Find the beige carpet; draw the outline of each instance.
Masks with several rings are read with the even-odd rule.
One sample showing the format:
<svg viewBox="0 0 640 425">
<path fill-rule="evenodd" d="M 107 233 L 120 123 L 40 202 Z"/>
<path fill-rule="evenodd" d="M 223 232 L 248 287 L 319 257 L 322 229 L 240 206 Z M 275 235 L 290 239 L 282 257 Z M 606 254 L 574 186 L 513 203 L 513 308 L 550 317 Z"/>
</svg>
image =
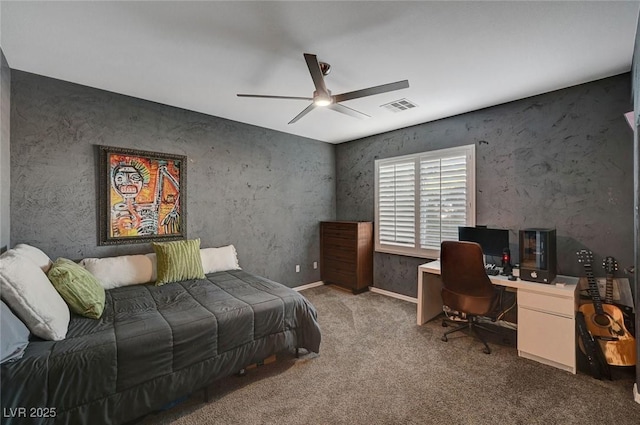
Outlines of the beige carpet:
<svg viewBox="0 0 640 425">
<path fill-rule="evenodd" d="M 416 305 L 370 292 L 355 296 L 330 286 L 308 289 L 302 293 L 317 307 L 323 338 L 320 355 L 310 354 L 297 359 L 290 355 L 280 356 L 277 362 L 251 371 L 244 377 L 230 376 L 210 386 L 210 401 L 204 404 L 202 392 L 195 393 L 186 401 L 169 410 L 148 416 L 143 420 L 143 424 L 410 424 L 575 424 L 640 425 L 640 405 L 633 401 L 634 372 L 628 368 L 615 370 L 614 381 L 598 381 L 583 373 L 574 375 L 518 357 L 515 347 L 491 343 L 492 355 L 482 353 L 482 344 L 464 334 L 452 335 L 447 343 L 440 341 L 443 329 L 437 320 L 420 327 L 415 325 Z"/>
</svg>

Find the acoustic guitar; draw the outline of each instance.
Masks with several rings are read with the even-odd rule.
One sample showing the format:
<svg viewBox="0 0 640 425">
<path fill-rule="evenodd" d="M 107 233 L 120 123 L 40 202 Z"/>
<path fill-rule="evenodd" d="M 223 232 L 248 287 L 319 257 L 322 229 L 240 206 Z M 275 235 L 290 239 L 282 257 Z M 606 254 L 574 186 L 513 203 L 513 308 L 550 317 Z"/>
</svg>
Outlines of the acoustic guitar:
<svg viewBox="0 0 640 425">
<path fill-rule="evenodd" d="M 584 316 L 582 312 L 578 311 L 576 313 L 576 326 L 580 339 L 578 340 L 581 351 L 585 354 L 589 367 L 591 373 L 594 378 L 601 380 L 605 377 L 611 380 L 611 372 L 605 358 L 599 345 L 588 330 L 586 324 Z"/>
<path fill-rule="evenodd" d="M 596 280 L 592 270 L 593 256 L 590 250 L 580 250 L 578 254 L 578 261 L 583 264 L 588 282 L 588 290 L 592 303 L 584 304 L 579 307 L 579 311 L 584 314 L 587 328 L 594 338 L 599 343 L 607 363 L 613 366 L 631 366 L 636 364 L 636 353 L 635 340 L 625 327 L 622 311 L 616 306 L 609 304 L 602 304 Z M 607 269 L 607 274 L 611 276 L 612 283 L 614 268 Z M 608 266 L 605 259 L 605 268 Z"/>
<path fill-rule="evenodd" d="M 625 340 L 630 338 L 635 346 L 635 342 L 632 319 L 627 312 L 622 308 L 627 308 L 624 306 L 614 305 L 613 294 L 613 282 L 615 271 L 618 271 L 618 264 L 614 257 L 608 256 L 603 259 L 603 267 L 606 273 L 606 282 L 605 299 L 604 301 L 606 305 L 611 305 L 611 308 L 617 309 L 616 317 L 622 317 L 621 324 L 625 331 Z M 628 361 L 634 361 L 631 365 L 635 365 L 637 361 L 636 356 L 638 352 L 634 350 L 633 360 L 629 359 Z"/>
</svg>

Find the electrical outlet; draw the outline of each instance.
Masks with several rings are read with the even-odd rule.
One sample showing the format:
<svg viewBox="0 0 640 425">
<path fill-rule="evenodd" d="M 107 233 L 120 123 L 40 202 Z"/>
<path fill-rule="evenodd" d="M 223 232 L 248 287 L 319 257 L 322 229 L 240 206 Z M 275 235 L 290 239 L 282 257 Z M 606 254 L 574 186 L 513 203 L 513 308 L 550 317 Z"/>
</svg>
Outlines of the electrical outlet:
<svg viewBox="0 0 640 425">
<path fill-rule="evenodd" d="M 313 262 L 313 269 L 317 269 L 318 268 L 318 264 L 317 262 Z"/>
<path fill-rule="evenodd" d="M 299 273 L 300 271 L 300 265 L 296 265 L 295 268 L 296 273 Z"/>
</svg>

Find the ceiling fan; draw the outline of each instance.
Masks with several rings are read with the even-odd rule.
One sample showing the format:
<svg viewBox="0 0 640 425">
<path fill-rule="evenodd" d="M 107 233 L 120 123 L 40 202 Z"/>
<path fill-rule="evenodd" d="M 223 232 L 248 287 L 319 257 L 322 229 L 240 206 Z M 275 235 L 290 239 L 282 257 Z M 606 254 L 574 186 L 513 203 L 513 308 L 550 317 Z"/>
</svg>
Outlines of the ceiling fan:
<svg viewBox="0 0 640 425">
<path fill-rule="evenodd" d="M 329 64 L 324 62 L 319 62 L 316 55 L 304 53 L 304 57 L 315 86 L 315 90 L 312 97 L 284 96 L 248 94 L 237 94 L 238 97 L 269 98 L 278 99 L 309 100 L 313 102 L 287 124 L 292 124 L 296 122 L 301 118 L 317 107 L 326 107 L 335 111 L 357 118 L 362 119 L 369 118 L 370 116 L 351 108 L 340 103 L 345 101 L 407 88 L 409 87 L 408 80 L 404 80 L 354 91 L 333 95 L 327 88 L 323 77 L 329 74 L 331 68 Z"/>
</svg>

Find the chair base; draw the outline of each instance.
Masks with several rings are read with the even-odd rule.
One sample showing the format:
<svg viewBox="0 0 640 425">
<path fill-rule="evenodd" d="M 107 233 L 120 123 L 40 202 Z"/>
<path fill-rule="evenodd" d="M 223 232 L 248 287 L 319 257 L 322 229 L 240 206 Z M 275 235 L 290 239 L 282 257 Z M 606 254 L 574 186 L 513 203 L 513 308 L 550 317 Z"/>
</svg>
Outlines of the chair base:
<svg viewBox="0 0 640 425">
<path fill-rule="evenodd" d="M 490 354 L 491 350 L 485 339 L 481 336 L 477 329 L 481 329 L 493 333 L 497 333 L 492 329 L 490 329 L 478 324 L 476 316 L 469 316 L 467 322 L 453 329 L 446 331 L 441 338 L 442 341 L 447 342 L 448 340 L 447 336 L 452 333 L 454 333 L 465 329 L 469 329 L 472 335 L 482 342 L 484 346 L 483 352 L 486 354 Z M 446 326 L 443 320 L 443 327 Z"/>
</svg>

